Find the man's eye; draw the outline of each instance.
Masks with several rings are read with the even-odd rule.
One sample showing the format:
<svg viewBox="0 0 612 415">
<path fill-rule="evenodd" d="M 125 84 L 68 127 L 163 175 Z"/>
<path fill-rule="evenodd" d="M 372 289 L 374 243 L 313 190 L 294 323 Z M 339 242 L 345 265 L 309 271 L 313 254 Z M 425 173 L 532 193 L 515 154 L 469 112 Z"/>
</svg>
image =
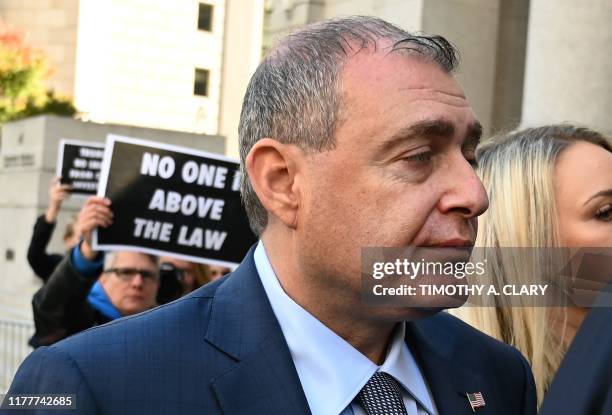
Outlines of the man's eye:
<svg viewBox="0 0 612 415">
<path fill-rule="evenodd" d="M 428 152 L 423 152 L 418 154 L 409 156 L 404 159 L 413 162 L 427 163 L 427 162 L 431 161 L 432 155 L 431 151 L 426 151 Z"/>
<path fill-rule="evenodd" d="M 605 221 L 607 222 L 612 221 L 612 205 L 609 204 L 602 207 L 597 210 L 596 214 L 596 218 L 599 220 Z"/>
</svg>

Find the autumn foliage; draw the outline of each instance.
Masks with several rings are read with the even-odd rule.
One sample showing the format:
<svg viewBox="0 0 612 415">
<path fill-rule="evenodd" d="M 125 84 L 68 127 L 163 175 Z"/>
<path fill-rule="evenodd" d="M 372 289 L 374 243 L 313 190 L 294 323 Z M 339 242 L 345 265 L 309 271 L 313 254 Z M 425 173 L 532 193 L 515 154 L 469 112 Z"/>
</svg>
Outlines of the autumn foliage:
<svg viewBox="0 0 612 415">
<path fill-rule="evenodd" d="M 58 98 L 52 91 L 47 90 L 44 82 L 51 74 L 46 58 L 41 51 L 31 47 L 26 44 L 23 34 L 8 27 L 0 19 L 0 123 L 43 113 L 55 113 L 61 115 L 73 115 L 76 111 L 72 104 L 67 100 Z"/>
</svg>

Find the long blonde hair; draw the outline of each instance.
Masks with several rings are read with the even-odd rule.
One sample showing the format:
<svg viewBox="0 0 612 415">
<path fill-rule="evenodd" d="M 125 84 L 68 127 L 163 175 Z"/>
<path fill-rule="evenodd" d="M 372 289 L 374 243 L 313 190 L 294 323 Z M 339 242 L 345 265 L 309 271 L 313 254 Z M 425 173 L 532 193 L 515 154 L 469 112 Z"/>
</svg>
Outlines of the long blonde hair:
<svg viewBox="0 0 612 415">
<path fill-rule="evenodd" d="M 601 134 L 584 128 L 567 125 L 553 125 L 536 128 L 532 128 L 496 137 L 482 143 L 477 149 L 478 173 L 490 198 L 490 207 L 479 219 L 478 234 L 475 246 L 488 248 L 511 247 L 546 248 L 560 247 L 554 186 L 554 171 L 556 160 L 563 149 L 578 141 L 590 142 L 611 151 L 610 145 Z M 540 404 L 561 361 L 565 352 L 563 341 L 550 329 L 553 318 L 550 308 L 528 306 L 521 297 L 513 297 L 511 306 L 505 297 L 489 298 L 485 299 L 495 307 L 464 307 L 452 312 L 475 327 L 492 336 L 516 347 L 530 362 L 534 376 Z M 488 272 L 498 286 L 523 283 L 531 275 L 546 275 L 559 264 L 550 263 L 550 258 L 543 258 L 539 262 L 537 256 L 531 255 L 531 260 L 523 261 L 515 255 L 508 254 L 502 249 L 487 249 L 489 267 Z"/>
</svg>

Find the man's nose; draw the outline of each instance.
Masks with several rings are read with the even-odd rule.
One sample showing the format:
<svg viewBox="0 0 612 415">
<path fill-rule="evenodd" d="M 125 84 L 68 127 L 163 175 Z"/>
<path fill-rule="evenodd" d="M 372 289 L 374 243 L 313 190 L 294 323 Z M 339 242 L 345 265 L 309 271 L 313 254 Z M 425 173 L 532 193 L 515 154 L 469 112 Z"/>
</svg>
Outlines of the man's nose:
<svg viewBox="0 0 612 415">
<path fill-rule="evenodd" d="M 134 287 L 140 287 L 144 285 L 144 278 L 142 274 L 142 273 L 139 272 L 135 274 L 131 280 L 131 285 Z"/>
<path fill-rule="evenodd" d="M 444 179 L 446 182 L 446 189 L 441 198 L 439 204 L 439 210 L 443 213 L 451 213 L 455 212 L 466 218 L 471 218 L 476 217 L 485 212 L 489 205 L 489 201 L 484 186 L 475 171 L 472 165 L 464 158 L 461 153 L 453 157 Z"/>
</svg>

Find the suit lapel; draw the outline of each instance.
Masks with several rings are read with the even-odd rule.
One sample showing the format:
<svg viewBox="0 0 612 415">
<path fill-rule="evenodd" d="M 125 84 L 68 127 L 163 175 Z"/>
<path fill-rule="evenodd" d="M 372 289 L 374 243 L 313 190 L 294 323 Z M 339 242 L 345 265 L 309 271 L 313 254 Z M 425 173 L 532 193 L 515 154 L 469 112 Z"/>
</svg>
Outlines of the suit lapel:
<svg viewBox="0 0 612 415">
<path fill-rule="evenodd" d="M 442 327 L 432 321 L 436 317 L 406 323 L 406 341 L 408 346 L 418 362 L 430 388 L 439 415 L 466 415 L 474 413 L 467 398 L 466 393 L 481 392 L 485 389 L 480 376 L 458 365 L 459 356 L 454 356 L 454 338 L 444 331 Z M 483 415 L 489 413 L 486 406 L 477 409 L 477 415 Z"/>
<path fill-rule="evenodd" d="M 219 286 L 212 302 L 211 315 L 205 339 L 236 362 L 231 368 L 210 383 L 224 414 L 260 413 L 273 414 L 311 414 L 288 347 L 259 278 L 254 261 L 252 248 L 236 271 Z M 406 324 L 406 342 L 418 362 L 430 388 L 439 415 L 473 415 L 466 393 L 483 392 L 486 388 L 480 376 L 458 365 L 461 356 L 454 356 L 454 340 L 433 317 Z M 477 415 L 492 414 L 493 408 L 486 406 L 477 410 Z"/>
<path fill-rule="evenodd" d="M 283 414 L 310 414 L 309 408 L 287 345 L 278 322 L 275 317 L 256 269 L 253 257 L 254 248 L 252 248 L 236 271 L 217 289 L 212 304 L 210 321 L 205 337 L 207 341 L 236 361 L 230 370 L 213 380 L 211 386 L 225 414 L 252 413 Z"/>
</svg>

